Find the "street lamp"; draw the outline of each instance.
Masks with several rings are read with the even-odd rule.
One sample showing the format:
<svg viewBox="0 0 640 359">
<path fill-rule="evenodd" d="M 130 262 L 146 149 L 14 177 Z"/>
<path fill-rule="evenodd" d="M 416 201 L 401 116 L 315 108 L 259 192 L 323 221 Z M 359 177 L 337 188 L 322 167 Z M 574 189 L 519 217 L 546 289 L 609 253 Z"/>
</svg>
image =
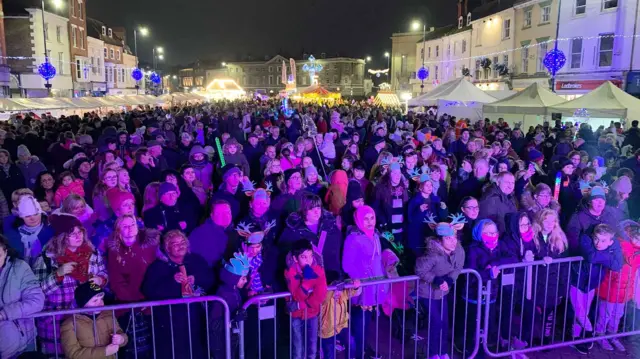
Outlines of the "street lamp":
<svg viewBox="0 0 640 359">
<path fill-rule="evenodd" d="M 149 29 L 146 27 L 141 27 L 137 29 L 134 28 L 134 53 L 137 59 L 137 33 L 139 32 L 142 37 L 147 37 L 149 34 Z"/>
<path fill-rule="evenodd" d="M 41 1 L 42 12 L 42 16 L 43 36 L 44 47 L 45 63 L 49 63 L 50 61 L 47 48 L 47 32 L 45 18 L 45 0 Z M 63 0 L 52 0 L 52 4 L 54 8 L 59 9 L 64 5 Z M 51 89 L 52 85 L 50 83 L 49 78 L 46 78 L 46 82 L 45 87 L 47 90 L 49 97 L 51 94 Z"/>
<path fill-rule="evenodd" d="M 371 62 L 372 59 L 371 56 L 367 56 L 366 59 L 367 62 Z"/>
<path fill-rule="evenodd" d="M 414 21 L 413 21 L 411 25 L 411 29 L 414 31 L 418 31 L 420 27 L 420 22 L 416 20 Z"/>
<path fill-rule="evenodd" d="M 173 79 L 177 79 L 177 76 L 175 75 L 172 76 Z"/>
<path fill-rule="evenodd" d="M 388 66 L 387 67 L 389 70 L 390 72 L 390 54 L 389 52 L 385 52 L 384 55 L 387 59 Z M 389 72 L 387 72 L 387 76 L 389 76 Z"/>
<path fill-rule="evenodd" d="M 164 55 L 160 54 L 158 56 L 159 61 L 160 60 L 164 60 Z"/>
<path fill-rule="evenodd" d="M 164 50 L 163 47 L 154 47 L 152 51 L 153 53 L 153 58 L 152 56 L 153 62 L 153 69 L 155 70 L 157 66 L 156 58 L 157 59 L 158 57 L 161 61 L 164 57 L 160 58 L 160 56 L 164 56 L 161 54 L 164 54 Z"/>
<path fill-rule="evenodd" d="M 226 62 L 222 62 L 221 64 L 224 68 L 225 66 L 226 68 L 227 64 Z"/>
</svg>

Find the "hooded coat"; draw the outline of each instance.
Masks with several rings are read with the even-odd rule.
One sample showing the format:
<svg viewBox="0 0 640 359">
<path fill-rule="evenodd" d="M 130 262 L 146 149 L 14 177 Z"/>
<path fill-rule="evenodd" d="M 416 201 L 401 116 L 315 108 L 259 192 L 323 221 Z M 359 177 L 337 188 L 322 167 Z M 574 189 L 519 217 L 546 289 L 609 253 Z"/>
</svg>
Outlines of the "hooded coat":
<svg viewBox="0 0 640 359">
<path fill-rule="evenodd" d="M 128 341 L 128 337 L 120 327 L 117 320 L 113 320 L 112 311 L 103 311 L 94 319 L 92 315 L 84 314 L 80 314 L 67 318 L 63 323 L 61 327 L 61 341 L 65 356 L 70 359 L 92 359 L 97 358 L 114 359 L 117 355 L 106 356 L 106 346 L 110 344 L 114 333 L 120 334 L 124 338 L 124 342 L 119 347 L 125 347 Z"/>
<path fill-rule="evenodd" d="M 504 232 L 506 228 L 505 221 L 505 215 L 509 213 L 517 212 L 515 200 L 513 194 L 508 195 L 504 194 L 497 184 L 492 184 L 484 193 L 481 200 L 479 202 L 479 214 L 478 218 L 486 219 L 490 219 L 495 222 L 500 233 Z"/>
<path fill-rule="evenodd" d="M 32 319 L 20 319 L 39 312 L 43 309 L 45 298 L 38 280 L 27 263 L 17 258 L 8 257 L 3 267 L 0 271 L 0 311 L 5 313 L 7 320 L 0 321 L 0 358 L 10 358 L 25 350 L 29 344 L 35 340 L 36 334 L 34 323 Z"/>
<path fill-rule="evenodd" d="M 465 259 L 465 252 L 459 243 L 451 254 L 447 254 L 441 244 L 437 241 L 428 241 L 427 248 L 424 255 L 417 259 L 415 271 L 417 276 L 419 276 L 422 282 L 419 287 L 418 296 L 422 298 L 441 299 L 445 296 L 453 289 L 453 285 L 456 281 L 464 265 Z M 440 285 L 445 282 L 449 284 L 449 291 L 445 292 L 440 289 Z"/>
<path fill-rule="evenodd" d="M 308 228 L 300 214 L 296 212 L 290 214 L 285 223 L 286 225 L 278 243 L 281 267 L 285 263 L 284 259 L 294 242 L 303 239 L 309 240 L 315 246 L 319 246 L 320 238 L 323 232 L 326 233 L 325 241 L 322 250 L 322 258 L 327 279 L 329 283 L 342 277 L 341 255 L 342 241 L 342 235 L 336 224 L 336 220 L 334 216 L 326 210 L 322 210 L 322 214 L 318 224 L 318 233 L 314 233 Z"/>
<path fill-rule="evenodd" d="M 583 256 L 584 260 L 579 262 L 572 263 L 571 285 L 578 288 L 582 292 L 588 292 L 599 287 L 603 281 L 608 281 L 609 277 L 605 275 L 610 271 L 619 272 L 624 264 L 624 260 L 620 243 L 618 239 L 613 238 L 613 244 L 604 250 L 597 250 L 590 235 L 583 234 L 580 238 L 579 250 L 579 254 Z"/>
<path fill-rule="evenodd" d="M 24 259 L 25 257 L 25 243 L 32 249 L 32 255 L 30 256 L 34 262 L 40 253 L 33 251 L 36 247 L 42 249 L 54 235 L 53 229 L 48 223 L 45 216 L 43 214 L 42 223 L 43 227 L 37 235 L 37 239 L 40 243 L 34 247 L 33 243 L 29 244 L 24 242 L 22 232 L 20 228 L 13 225 L 9 226 L 8 230 L 6 230 L 5 235 L 7 237 L 9 244 L 17 253 L 19 258 Z M 19 221 L 17 217 L 15 221 Z"/>
<path fill-rule="evenodd" d="M 440 199 L 432 193 L 428 199 L 424 198 L 421 192 L 417 192 L 411 199 L 408 204 L 407 244 L 408 248 L 412 250 L 417 257 L 421 256 L 424 252 L 426 248 L 425 239 L 434 233 L 429 226 L 424 220 L 428 218 L 430 214 L 434 214 L 437 222 L 446 219 L 449 214 L 447 208 L 442 209 Z M 428 207 L 424 212 L 421 211 L 420 206 L 427 203 Z"/>
<path fill-rule="evenodd" d="M 31 156 L 29 160 L 25 162 L 19 160 L 15 163 L 21 171 L 26 181 L 26 184 L 29 189 L 33 189 L 35 186 L 35 184 L 38 174 L 47 170 L 43 163 L 39 159 L 37 156 Z"/>
<path fill-rule="evenodd" d="M 344 247 L 344 256 L 342 262 L 342 266 L 346 274 L 352 279 L 370 280 L 383 279 L 385 276 L 385 271 L 382 260 L 382 248 L 379 232 L 375 231 L 372 239 L 356 226 L 352 226 L 348 229 Z M 389 284 L 383 284 L 372 286 L 366 286 L 362 288 L 362 292 L 359 296 L 352 298 L 352 304 L 364 306 L 373 306 L 383 303 L 389 290 Z"/>
<path fill-rule="evenodd" d="M 189 155 L 189 162 L 195 171 L 196 179 L 199 180 L 205 190 L 208 191 L 212 188 L 212 184 L 213 166 L 208 160 L 208 156 L 206 152 L 201 146 L 197 145 L 191 148 Z M 203 154 L 205 158 L 201 161 L 196 161 L 193 156 L 197 154 Z"/>
<path fill-rule="evenodd" d="M 618 271 L 607 269 L 604 274 L 604 279 L 601 283 L 598 289 L 598 296 L 609 303 L 625 303 L 631 300 L 634 296 L 635 284 L 638 269 L 640 266 L 640 255 L 636 255 L 640 250 L 629 241 L 620 241 L 622 254 L 624 261 L 621 269 Z"/>
</svg>

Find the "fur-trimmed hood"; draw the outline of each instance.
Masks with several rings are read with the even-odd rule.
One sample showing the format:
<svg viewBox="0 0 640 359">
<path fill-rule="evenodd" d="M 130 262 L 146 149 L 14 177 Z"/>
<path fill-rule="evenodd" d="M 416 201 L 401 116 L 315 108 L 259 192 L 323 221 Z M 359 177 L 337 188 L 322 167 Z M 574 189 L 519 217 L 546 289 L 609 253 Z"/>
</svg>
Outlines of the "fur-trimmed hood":
<svg viewBox="0 0 640 359">
<path fill-rule="evenodd" d="M 543 209 L 543 208 L 538 205 L 533 197 L 533 193 L 529 188 L 523 192 L 520 202 L 521 203 L 522 209 L 526 210 L 528 213 L 533 214 L 537 213 Z M 552 197 L 548 207 L 548 208 L 552 209 L 558 213 L 560 212 L 560 204 Z"/>
<path fill-rule="evenodd" d="M 146 228 L 139 231 L 138 236 L 138 240 L 142 248 L 147 248 L 160 245 L 160 241 L 161 233 L 158 229 Z M 107 247 L 108 249 L 117 253 L 121 250 L 121 243 L 115 239 L 114 231 L 107 241 Z"/>
</svg>

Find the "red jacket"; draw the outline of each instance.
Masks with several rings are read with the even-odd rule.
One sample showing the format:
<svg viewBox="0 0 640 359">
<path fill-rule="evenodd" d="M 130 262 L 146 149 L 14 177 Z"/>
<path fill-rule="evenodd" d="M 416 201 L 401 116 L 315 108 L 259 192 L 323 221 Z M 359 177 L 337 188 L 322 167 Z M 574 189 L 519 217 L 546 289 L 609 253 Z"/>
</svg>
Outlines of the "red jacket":
<svg viewBox="0 0 640 359">
<path fill-rule="evenodd" d="M 634 293 L 636 273 L 640 265 L 640 247 L 635 247 L 631 242 L 622 240 L 620 242 L 624 259 L 624 263 L 621 270 L 618 272 L 607 270 L 601 283 L 598 289 L 598 296 L 604 300 L 611 303 L 625 303 L 632 299 Z"/>
<path fill-rule="evenodd" d="M 287 282 L 288 288 L 292 295 L 292 300 L 299 303 L 299 309 L 291 313 L 292 318 L 305 318 L 305 310 L 307 318 L 313 318 L 319 315 L 322 304 L 326 296 L 327 292 L 326 276 L 324 270 L 321 266 L 315 264 L 311 266 L 318 278 L 308 280 L 303 278 L 301 273 L 297 271 L 297 266 L 291 266 L 285 272 L 285 278 Z"/>
<path fill-rule="evenodd" d="M 84 184 L 83 180 L 79 179 L 75 179 L 69 186 L 60 185 L 56 190 L 54 196 L 54 203 L 56 207 L 60 207 L 63 201 L 71 194 L 76 194 L 84 198 L 85 195 L 84 190 Z"/>
</svg>

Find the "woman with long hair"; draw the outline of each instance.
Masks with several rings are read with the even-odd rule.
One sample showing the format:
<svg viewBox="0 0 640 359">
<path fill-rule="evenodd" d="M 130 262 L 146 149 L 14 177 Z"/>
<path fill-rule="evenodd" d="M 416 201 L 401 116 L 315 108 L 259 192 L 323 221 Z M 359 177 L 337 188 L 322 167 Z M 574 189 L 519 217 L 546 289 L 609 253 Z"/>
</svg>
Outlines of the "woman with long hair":
<svg viewBox="0 0 640 359">
<path fill-rule="evenodd" d="M 159 203 L 159 198 L 158 194 L 159 192 L 160 182 L 153 182 L 146 186 L 145 189 L 143 199 L 143 207 L 141 213 L 144 213 L 145 211 L 154 207 Z"/>
<path fill-rule="evenodd" d="M 265 167 L 263 184 L 271 183 L 273 189 L 272 198 L 274 198 L 279 195 L 282 191 L 282 186 L 284 186 L 283 180 L 284 178 L 284 172 L 281 166 L 281 162 L 279 158 L 275 158 L 268 161 Z"/>
<path fill-rule="evenodd" d="M 531 218 L 535 218 L 542 210 L 550 208 L 559 213 L 560 211 L 560 204 L 554 199 L 552 190 L 546 183 L 540 183 L 532 189 L 528 189 L 523 192 L 520 201 L 522 209 L 527 211 Z"/>
<path fill-rule="evenodd" d="M 132 181 L 130 177 L 129 172 L 126 168 L 121 168 L 117 170 L 118 178 L 118 187 L 122 190 L 129 192 L 133 194 L 137 201 L 140 201 L 142 197 L 140 190 L 134 181 Z"/>
<path fill-rule="evenodd" d="M 118 173 L 114 170 L 107 170 L 102 173 L 99 181 L 95 186 L 92 197 L 93 198 L 94 210 L 98 219 L 103 221 L 106 220 L 114 214 L 109 205 L 106 197 L 106 193 L 109 189 L 118 187 Z"/>
<path fill-rule="evenodd" d="M 397 163 L 392 163 L 389 167 L 389 171 L 384 175 L 380 179 L 374 190 L 372 207 L 376 210 L 377 222 L 378 227 L 382 232 L 389 231 L 394 235 L 394 251 L 397 251 L 397 244 L 404 244 L 405 219 L 407 215 L 406 208 L 409 200 L 408 191 L 408 183 L 402 174 L 400 165 Z M 387 248 L 390 243 L 384 242 L 383 247 Z"/>
<path fill-rule="evenodd" d="M 62 206 L 51 214 L 67 213 L 75 216 L 81 221 L 83 225 L 89 232 L 89 236 L 93 235 L 92 226 L 96 219 L 93 209 L 87 204 L 83 197 L 76 194 L 71 194 L 62 202 Z"/>
<path fill-rule="evenodd" d="M 180 169 L 180 175 L 184 181 L 186 185 L 194 194 L 198 199 L 201 206 L 205 205 L 207 198 L 207 192 L 197 178 L 195 169 L 189 164 L 184 164 Z"/>
<path fill-rule="evenodd" d="M 44 311 L 50 311 L 71 309 L 74 302 L 74 291 L 81 284 L 89 282 L 102 288 L 107 284 L 108 278 L 105 264 L 87 236 L 87 232 L 78 218 L 72 215 L 62 213 L 50 216 L 49 220 L 54 230 L 54 236 L 46 245 L 41 256 L 38 257 L 34 265 L 34 271 L 44 293 L 46 297 Z M 60 317 L 48 316 L 37 320 L 38 336 L 42 346 L 42 351 L 47 354 L 63 353 L 60 341 Z"/>
<path fill-rule="evenodd" d="M 25 317 L 40 312 L 43 308 L 45 300 L 40 284 L 30 268 L 29 264 L 19 258 L 4 236 L 0 235 L 0 309 L 0 346 L 0 358 L 13 358 L 28 348 L 35 340 L 36 336 L 34 324 L 32 319 L 22 319 Z"/>
<path fill-rule="evenodd" d="M 54 207 L 54 200 L 56 183 L 53 175 L 50 171 L 41 172 L 37 177 L 35 185 L 34 194 L 35 197 L 41 204 L 46 203 L 49 210 Z M 43 210 L 47 211 L 43 205 Z"/>
<path fill-rule="evenodd" d="M 377 183 L 380 178 L 386 174 L 390 165 L 394 158 L 390 152 L 386 151 L 381 151 L 376 161 L 372 167 L 369 177 L 369 180 L 374 183 Z"/>
</svg>

